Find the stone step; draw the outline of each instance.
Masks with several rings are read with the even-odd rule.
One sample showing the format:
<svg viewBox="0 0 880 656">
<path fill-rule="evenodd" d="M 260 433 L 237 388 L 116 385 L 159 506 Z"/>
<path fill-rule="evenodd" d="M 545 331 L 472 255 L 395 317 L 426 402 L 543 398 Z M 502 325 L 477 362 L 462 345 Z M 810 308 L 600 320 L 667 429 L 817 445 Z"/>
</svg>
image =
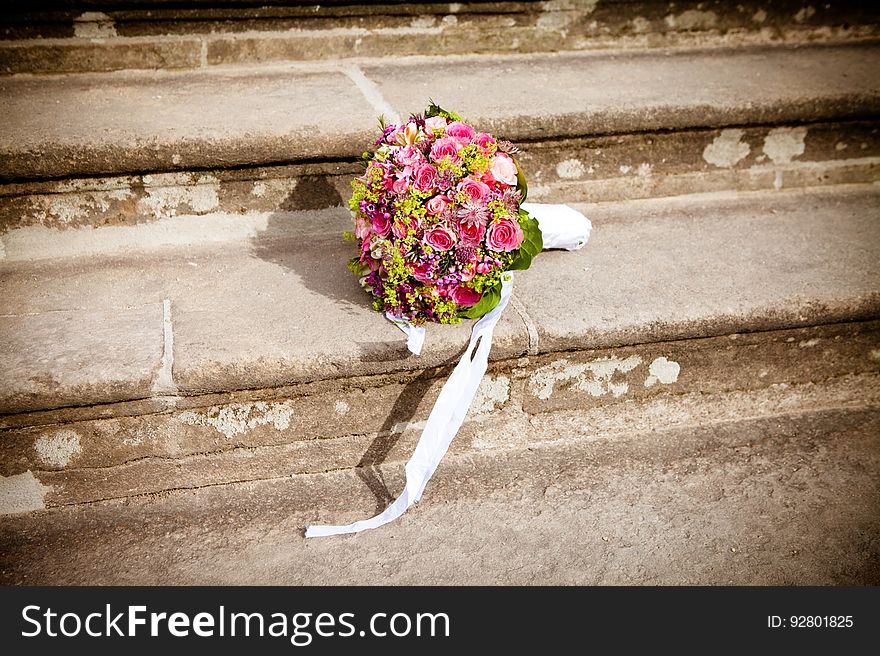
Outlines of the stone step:
<svg viewBox="0 0 880 656">
<path fill-rule="evenodd" d="M 330 63 L 227 68 L 192 72 L 131 72 L 73 76 L 13 77 L 0 80 L 0 109 L 9 118 L 0 129 L 0 182 L 243 168 L 289 164 L 352 162 L 375 137 L 375 116 L 381 113 L 390 118 L 421 110 L 430 98 L 463 114 L 484 129 L 518 142 L 750 126 L 770 126 L 871 118 L 880 113 L 880 81 L 875 64 L 880 48 L 870 45 L 624 53 L 393 59 L 361 63 Z M 718 161 L 737 157 L 735 147 Z"/>
<path fill-rule="evenodd" d="M 351 81 L 365 82 L 360 69 L 345 68 L 351 79 L 339 73 L 312 70 L 309 78 L 315 85 L 298 97 L 288 96 L 290 116 L 267 110 L 275 123 L 231 123 L 226 115 L 193 122 L 189 105 L 204 103 L 203 94 L 213 95 L 213 103 L 266 104 L 242 78 L 236 92 L 225 76 L 205 75 L 194 88 L 195 76 L 91 76 L 102 102 L 75 118 L 80 127 L 63 127 L 71 121 L 50 109 L 53 102 L 72 103 L 70 79 L 29 81 L 38 120 L 26 119 L 26 94 L 17 97 L 16 121 L 6 127 L 9 177 L 23 165 L 34 175 L 58 175 L 58 179 L 0 183 L 0 259 L 34 227 L 57 229 L 137 224 L 177 216 L 309 210 L 343 206 L 350 192 L 350 178 L 360 170 L 353 153 L 372 142 L 374 118 L 384 106 L 386 114 L 403 113 L 408 100 L 396 97 L 393 109 L 376 88 L 363 95 Z M 814 86 L 796 87 L 810 74 L 844 75 L 844 60 L 860 48 L 802 50 L 772 50 L 731 55 L 737 65 L 702 77 L 716 87 L 708 94 L 671 94 L 658 86 L 652 96 L 636 97 L 628 86 L 611 87 L 615 69 L 683 76 L 688 67 L 709 61 L 707 52 L 697 57 L 678 52 L 659 62 L 637 57 L 595 57 L 583 77 L 603 76 L 605 97 L 584 89 L 580 106 L 563 99 L 563 89 L 578 89 L 577 77 L 553 69 L 552 60 L 492 59 L 487 65 L 513 64 L 522 78 L 538 65 L 560 91 L 552 103 L 537 107 L 524 97 L 501 112 L 476 93 L 471 100 L 455 91 L 455 80 L 444 81 L 456 105 L 463 103 L 481 126 L 487 125 L 517 139 L 533 200 L 548 202 L 611 201 L 716 191 L 750 191 L 878 181 L 880 140 L 876 119 L 876 75 L 847 75 L 836 93 L 816 77 Z M 785 66 L 794 63 L 786 91 L 773 71 L 764 109 L 745 99 L 754 97 L 753 80 L 743 61 L 757 57 Z M 339 99 L 351 92 L 360 103 L 347 103 L 352 112 L 321 126 L 322 85 L 334 79 L 350 86 L 335 93 Z M 137 124 L 128 96 L 137 91 L 136 101 L 157 103 L 148 125 Z M 83 176 L 88 172 L 115 169 L 141 171 L 130 175 Z M 815 71 L 805 72 L 803 64 L 818 59 L 825 63 Z M 178 89 L 171 106 L 162 106 L 168 88 Z M 694 103 L 726 103 L 700 113 Z M 272 73 L 280 85 L 293 71 Z M 657 119 L 657 111 L 667 114 L 665 128 Z M 150 88 L 163 99 L 146 100 Z M 105 89 L 108 78 L 123 86 Z"/>
<path fill-rule="evenodd" d="M 520 142 L 519 159 L 528 177 L 530 199 L 537 202 L 608 202 L 712 192 L 777 190 L 880 181 L 880 132 L 876 121 L 848 121 L 754 127 L 665 131 Z M 287 165 L 0 184 L 0 259 L 29 256 L 20 246 L 25 243 L 50 247 L 52 231 L 87 227 L 130 226 L 180 217 L 201 217 L 214 214 L 241 215 L 246 223 L 250 214 L 320 210 L 345 206 L 351 193 L 351 181 L 363 168 L 355 162 L 325 162 Z"/>
<path fill-rule="evenodd" d="M 8 347 L 0 358 L 2 484 L 9 513 L 250 481 L 273 479 L 405 461 L 434 398 L 466 342 L 469 326 L 430 326 L 424 355 L 411 358 L 397 329 L 367 307 L 366 298 L 343 265 L 352 246 L 337 238 L 348 217 L 339 210 L 266 216 L 245 226 L 211 216 L 224 243 L 163 243 L 181 236 L 171 223 L 145 239 L 155 225 L 95 229 L 60 233 L 60 239 L 79 250 L 61 257 L 13 260 L 0 265 L 0 295 L 5 301 L 0 322 Z M 880 361 L 880 330 L 878 186 L 866 185 L 792 192 L 695 196 L 581 206 L 597 227 L 588 249 L 574 253 L 545 253 L 516 280 L 514 300 L 496 330 L 491 370 L 456 447 L 463 454 L 550 439 L 531 432 L 546 413 L 573 413 L 567 421 L 600 430 L 649 429 L 656 413 L 697 418 L 707 396 L 713 395 L 732 422 L 750 408 L 787 412 L 791 403 L 842 410 L 873 402 Z M 522 438 L 508 436 L 517 426 Z"/>
<path fill-rule="evenodd" d="M 297 2 L 224 3 L 220 1 L 163 3 L 89 2 L 86 12 L 53 2 L 2 7 L 3 27 L 0 31 L 0 73 L 51 73 L 146 69 L 198 69 L 220 65 L 385 56 L 511 53 L 619 48 L 691 47 L 830 42 L 878 37 L 880 14 L 870 3 L 840 2 L 807 6 L 800 2 L 746 0 L 733 4 L 722 0 L 670 2 L 654 0 L 586 2 L 442 2 L 379 3 L 330 2 L 319 5 Z"/>
<path fill-rule="evenodd" d="M 367 517 L 383 504 L 382 484 L 395 494 L 403 487 L 400 464 L 205 487 L 6 516 L 0 524 L 0 582 L 6 585 L 115 584 L 312 584 L 614 584 L 877 585 L 880 581 L 878 498 L 880 462 L 880 414 L 875 398 L 841 409 L 809 404 L 810 398 L 828 402 L 838 384 L 824 383 L 786 409 L 772 397 L 743 395 L 725 412 L 716 412 L 717 395 L 700 395 L 689 418 L 673 403 L 653 410 L 640 405 L 629 428 L 621 411 L 617 431 L 589 421 L 590 412 L 533 416 L 527 445 L 447 454 L 419 503 L 393 524 L 358 535 L 304 541 L 302 527 L 316 521 L 345 521 Z M 524 436 L 516 426 L 501 434 L 517 443 Z"/>
</svg>

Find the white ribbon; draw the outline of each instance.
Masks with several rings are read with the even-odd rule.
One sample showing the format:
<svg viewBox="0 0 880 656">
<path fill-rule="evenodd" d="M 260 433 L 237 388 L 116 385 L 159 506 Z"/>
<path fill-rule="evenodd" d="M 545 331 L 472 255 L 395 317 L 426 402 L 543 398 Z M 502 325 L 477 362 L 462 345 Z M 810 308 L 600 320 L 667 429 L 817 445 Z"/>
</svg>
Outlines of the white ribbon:
<svg viewBox="0 0 880 656">
<path fill-rule="evenodd" d="M 382 513 L 370 519 L 358 521 L 344 526 L 311 525 L 307 527 L 305 537 L 315 537 L 354 533 L 381 526 L 399 517 L 414 503 L 418 501 L 463 421 L 486 370 L 494 328 L 509 300 L 512 289 L 512 273 L 503 274 L 501 298 L 497 306 L 474 324 L 470 344 L 441 391 L 414 452 L 406 466 L 406 485 L 401 495 Z"/>
<path fill-rule="evenodd" d="M 544 249 L 563 249 L 571 251 L 580 249 L 587 243 L 592 229 L 591 222 L 581 213 L 567 205 L 550 204 L 524 203 L 520 206 L 538 221 L 542 236 Z"/>
<path fill-rule="evenodd" d="M 420 355 L 424 342 L 426 334 L 426 330 L 424 326 L 417 326 L 404 319 L 395 316 L 387 312 L 385 317 L 407 335 L 407 349 L 416 356 Z"/>
<path fill-rule="evenodd" d="M 501 298 L 497 306 L 474 324 L 469 345 L 450 377 L 444 385 L 427 421 L 414 453 L 406 465 L 406 485 L 400 496 L 380 514 L 369 519 L 342 526 L 312 525 L 306 528 L 305 537 L 317 537 L 353 533 L 381 526 L 394 520 L 420 499 L 425 488 L 463 422 L 487 368 L 494 329 L 511 296 L 513 275 L 508 271 L 502 278 Z M 545 249 L 578 250 L 587 243 L 592 228 L 590 221 L 579 212 L 565 205 L 536 204 L 532 203 L 521 206 L 539 222 Z M 420 354 L 425 338 L 425 328 L 413 325 L 405 320 L 386 313 L 386 317 L 407 335 L 407 348 L 416 355 Z"/>
</svg>

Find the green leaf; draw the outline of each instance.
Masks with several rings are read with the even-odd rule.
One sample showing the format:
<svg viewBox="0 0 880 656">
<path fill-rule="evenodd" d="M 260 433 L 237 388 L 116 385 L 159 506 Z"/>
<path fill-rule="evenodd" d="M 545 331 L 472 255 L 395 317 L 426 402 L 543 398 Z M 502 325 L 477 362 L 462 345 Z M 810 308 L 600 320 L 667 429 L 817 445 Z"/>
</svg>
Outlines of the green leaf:
<svg viewBox="0 0 880 656">
<path fill-rule="evenodd" d="M 517 170 L 517 189 L 521 192 L 523 202 L 527 199 L 528 193 L 528 187 L 525 175 L 519 163 L 516 158 L 512 158 Z"/>
<path fill-rule="evenodd" d="M 481 300 L 471 307 L 459 310 L 459 316 L 463 318 L 477 319 L 485 315 L 499 304 L 501 297 L 501 283 L 499 282 L 496 286 L 484 291 Z"/>
<path fill-rule="evenodd" d="M 358 257 L 353 257 L 355 258 L 350 259 L 347 265 L 349 270 L 354 274 L 359 277 L 367 274 L 370 268 L 364 264 L 360 262 Z"/>
<path fill-rule="evenodd" d="M 517 252 L 509 268 L 511 270 L 524 270 L 529 268 L 534 257 L 538 255 L 543 249 L 543 242 L 542 235 L 537 220 L 533 218 L 524 210 L 520 209 L 519 214 L 519 221 L 524 233 L 524 240 Z"/>
<path fill-rule="evenodd" d="M 451 121 L 460 121 L 462 120 L 461 116 L 456 113 L 445 110 L 438 105 L 431 99 L 425 113 L 425 117 L 428 118 L 439 116 L 446 118 Z"/>
</svg>

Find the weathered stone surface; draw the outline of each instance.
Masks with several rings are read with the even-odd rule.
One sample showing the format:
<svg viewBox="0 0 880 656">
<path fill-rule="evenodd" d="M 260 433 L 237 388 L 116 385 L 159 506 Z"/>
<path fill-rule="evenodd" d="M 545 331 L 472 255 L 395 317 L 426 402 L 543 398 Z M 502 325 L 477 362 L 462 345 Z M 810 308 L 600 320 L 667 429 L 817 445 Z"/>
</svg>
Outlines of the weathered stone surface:
<svg viewBox="0 0 880 656">
<path fill-rule="evenodd" d="M 121 400 L 150 396 L 154 377 L 162 362 L 163 343 L 162 304 L 150 304 L 116 308 L 68 309 L 58 308 L 50 313 L 32 314 L 20 310 L 14 297 L 4 296 L 0 323 L 5 345 L 0 357 L 0 413 L 7 413 Z"/>
<path fill-rule="evenodd" d="M 595 349 L 878 317 L 876 190 L 848 187 L 800 193 L 785 192 L 742 197 L 708 196 L 580 207 L 595 221 L 595 235 L 586 249 L 573 253 L 544 253 L 529 271 L 517 275 L 514 298 L 530 317 L 532 335 L 514 306 L 508 309 L 496 332 L 493 360 L 506 360 L 527 353 Z M 50 323 L 68 315 L 57 311 L 115 314 L 116 309 L 153 304 L 156 314 L 155 368 L 161 363 L 163 301 L 169 299 L 169 328 L 173 336 L 173 383 L 188 394 L 226 392 L 423 369 L 454 362 L 466 343 L 469 326 L 430 326 L 424 355 L 417 359 L 406 352 L 402 333 L 371 310 L 356 280 L 341 266 L 353 249 L 337 236 L 348 220 L 341 208 L 330 213 L 274 214 L 234 232 L 207 248 L 195 248 L 201 241 L 167 248 L 151 223 L 116 241 L 116 227 L 86 231 L 90 241 L 82 245 L 75 230 L 60 234 L 71 254 L 91 256 L 51 260 L 9 262 L 3 266 L 0 291 L 10 314 L 35 315 Z M 59 407 L 58 396 L 51 386 L 22 406 L 8 406 L 7 412 Z M 90 404 L 151 397 L 143 383 L 132 383 L 141 394 L 121 395 L 112 386 L 107 398 L 88 396 Z M 102 353 L 126 337 L 121 331 L 91 346 Z M 194 405 L 287 399 L 258 397 L 209 400 Z M 218 239 L 223 232 L 208 220 L 200 229 Z M 100 407 L 94 417 L 117 416 L 112 407 Z M 35 360 L 30 376 L 52 368 Z M 40 339 L 32 334 L 29 341 L 37 350 Z M 138 409 L 137 414 L 173 407 Z"/>
<path fill-rule="evenodd" d="M 878 11 L 868 4 L 838 3 L 811 6 L 754 0 L 732 4 L 723 0 L 676 2 L 647 0 L 639 2 L 411 3 L 292 6 L 188 7 L 110 10 L 89 20 L 68 11 L 49 14 L 7 13 L 0 35 L 0 71 L 19 73 L 194 67 L 215 64 L 236 64 L 328 58 L 486 53 L 521 53 L 568 50 L 720 46 L 733 47 L 762 44 L 799 44 L 869 39 L 878 35 Z M 173 53 L 176 43 L 184 43 L 181 52 L 195 45 L 195 53 Z M 198 56 L 204 48 L 204 62 Z"/>
<path fill-rule="evenodd" d="M 0 81 L 0 108 L 12 118 L 0 130 L 0 179 L 13 180 L 235 167 L 356 157 L 374 137 L 375 116 L 388 101 L 400 114 L 421 110 L 429 97 L 464 114 L 484 128 L 517 141 L 663 130 L 829 120 L 868 116 L 880 112 L 880 82 L 871 63 L 878 55 L 872 45 L 749 49 L 738 51 L 682 51 L 663 54 L 585 54 L 465 58 L 450 69 L 432 58 L 365 66 L 364 71 L 380 88 L 384 101 L 369 90 L 370 103 L 342 70 L 354 70 L 325 65 L 277 67 L 258 71 L 224 68 L 193 72 L 137 73 L 48 78 L 7 78 Z M 504 77 L 504 94 L 483 94 Z M 546 91 L 535 95 L 536 85 Z"/>
<path fill-rule="evenodd" d="M 837 193 L 779 194 L 771 204 L 761 195 L 729 205 L 672 199 L 613 206 L 580 206 L 595 222 L 594 234 L 585 250 L 574 253 L 547 253 L 536 259 L 531 270 L 517 279 L 517 296 L 536 326 L 540 352 L 647 343 L 658 340 L 713 335 L 835 322 L 850 318 L 876 318 L 880 312 L 880 275 L 875 264 L 880 258 L 880 228 L 877 191 L 848 194 L 846 201 Z"/>
<path fill-rule="evenodd" d="M 0 577 L 5 584 L 442 584 L 877 584 L 880 579 L 878 506 L 880 421 L 876 410 L 806 410 L 788 415 L 664 427 L 590 440 L 557 439 L 534 448 L 448 455 L 420 503 L 392 525 L 357 536 L 303 541 L 302 526 L 317 521 L 343 522 L 367 516 L 376 510 L 377 498 L 354 471 L 224 486 L 5 517 L 0 526 Z M 392 493 L 401 488 L 400 466 L 382 468 Z"/>
<path fill-rule="evenodd" d="M 846 123 L 660 132 L 522 143 L 519 160 L 527 174 L 532 200 L 602 202 L 729 190 L 751 191 L 880 181 L 880 134 L 876 123 L 855 121 Z M 325 162 L 299 165 L 97 178 L 8 184 L 0 186 L 0 234 L 5 233 L 6 259 L 17 257 L 12 230 L 34 226 L 63 230 L 85 226 L 130 225 L 181 216 L 310 210 L 341 206 L 351 195 L 350 179 L 362 169 L 358 163 Z M 34 239 L 45 245 L 52 232 L 34 232 Z M 780 139 L 787 139 L 788 150 L 779 150 Z M 179 225 L 173 231 L 179 238 L 186 231 Z"/>
<path fill-rule="evenodd" d="M 363 67 L 366 75 L 378 85 L 385 99 L 402 115 L 421 110 L 419 96 L 431 97 L 440 105 L 451 108 L 494 133 L 510 139 L 540 139 L 548 137 L 609 134 L 688 127 L 717 127 L 816 120 L 876 114 L 880 108 L 880 77 L 873 62 L 877 55 L 871 47 L 841 47 L 741 50 L 728 52 L 708 51 L 625 54 L 602 55 L 562 54 L 515 59 L 499 57 L 462 60 L 453 67 L 439 67 L 429 60 Z M 485 89 L 498 89 L 498 93 L 486 93 Z"/>
<path fill-rule="evenodd" d="M 675 426 L 821 408 L 853 408 L 880 404 L 880 335 L 875 324 L 855 324 L 647 345 L 604 352 L 587 352 L 496 363 L 495 372 L 486 377 L 452 448 L 453 453 L 530 447 L 571 435 L 583 439 Z M 27 428 L 0 433 L 0 476 L 13 476 L 30 471 L 47 490 L 45 505 L 53 506 L 341 469 L 360 468 L 363 479 L 377 490 L 383 489 L 371 468 L 382 463 L 407 461 L 443 381 L 428 371 L 400 385 L 362 379 L 357 388 L 275 400 L 189 408 L 168 413 Z"/>
<path fill-rule="evenodd" d="M 351 179 L 362 171 L 362 166 L 354 163 L 323 163 L 238 170 L 217 170 L 210 172 L 184 172 L 7 184 L 0 190 L 0 233 L 18 228 L 37 225 L 60 230 L 85 226 L 130 225 L 182 216 L 198 216 L 220 212 L 232 214 L 260 212 L 314 210 L 340 206 L 351 194 Z"/>
<path fill-rule="evenodd" d="M 124 70 L 129 69 L 191 69 L 201 66 L 202 42 L 198 39 L 153 40 L 146 41 L 135 39 L 90 41 L 79 39 L 70 39 L 47 43 L 42 40 L 11 43 L 0 43 L 0 73 L 59 73 Z"/>
<path fill-rule="evenodd" d="M 880 179 L 880 135 L 875 124 L 855 121 L 841 124 L 826 123 L 792 126 L 733 128 L 709 130 L 664 131 L 522 144 L 519 160 L 528 177 L 530 197 L 534 200 L 603 202 L 730 190 L 752 191 L 875 181 Z M 786 140 L 787 150 L 773 149 L 780 139 Z"/>
<path fill-rule="evenodd" d="M 175 379 L 180 389 L 190 393 L 273 386 L 309 380 L 417 369 L 455 362 L 469 339 L 470 323 L 453 326 L 430 326 L 423 354 L 417 359 L 408 352 L 401 332 L 370 309 L 367 296 L 350 273 L 338 265 L 353 255 L 352 246 L 336 238 L 313 238 L 306 240 L 254 240 L 254 258 L 224 270 L 224 293 L 210 290 L 217 283 L 206 279 L 205 294 L 189 294 L 175 302 Z M 492 359 L 507 359 L 526 353 L 528 342 L 525 326 L 515 312 L 507 312 L 499 322 L 493 341 Z M 209 258 L 200 262 L 210 270 Z M 247 300 L 242 304 L 241 291 Z"/>
<path fill-rule="evenodd" d="M 346 75 L 335 71 L 312 73 L 280 69 L 265 71 L 234 70 L 178 73 L 137 73 L 46 78 L 8 78 L 0 80 L 0 108 L 9 118 L 0 130 L 0 178 L 10 179 L 177 170 L 286 162 L 315 158 L 352 157 L 374 132 L 376 112 Z"/>
<path fill-rule="evenodd" d="M 748 390 L 821 381 L 836 377 L 880 372 L 880 324 L 872 322 L 867 324 L 841 324 L 786 331 L 734 334 L 729 336 L 677 342 L 647 344 L 604 351 L 553 354 L 531 360 L 528 367 L 518 371 L 517 376 L 525 379 L 523 409 L 529 413 L 566 409 L 585 410 L 608 403 L 640 401 L 657 396 L 684 394 L 719 394 L 736 390 Z"/>
<path fill-rule="evenodd" d="M 285 398 L 229 402 L 213 405 L 185 407 L 170 412 L 37 426 L 3 432 L 0 441 L 0 475 L 9 475 L 30 470 L 61 470 L 69 468 L 103 468 L 152 457 L 166 460 L 207 453 L 283 445 L 291 442 L 361 435 L 370 436 L 400 434 L 411 423 L 425 420 L 444 381 L 445 370 L 428 370 L 416 375 L 404 376 L 402 382 L 384 381 L 380 378 L 362 379 L 354 386 L 341 386 L 333 391 L 308 394 L 308 389 L 290 388 Z M 502 401 L 491 408 L 504 406 Z"/>
</svg>

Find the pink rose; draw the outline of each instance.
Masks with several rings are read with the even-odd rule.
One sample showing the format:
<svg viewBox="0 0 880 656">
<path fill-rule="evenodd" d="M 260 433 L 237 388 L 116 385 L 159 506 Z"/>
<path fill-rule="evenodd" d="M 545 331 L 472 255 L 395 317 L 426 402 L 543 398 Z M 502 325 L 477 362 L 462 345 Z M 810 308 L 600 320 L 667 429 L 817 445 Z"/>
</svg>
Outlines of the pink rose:
<svg viewBox="0 0 880 656">
<path fill-rule="evenodd" d="M 454 246 L 457 240 L 454 232 L 448 227 L 442 224 L 440 224 L 427 231 L 424 236 L 424 242 L 433 248 L 439 251 L 448 251 Z"/>
<path fill-rule="evenodd" d="M 486 153 L 494 149 L 497 143 L 494 137 L 486 133 L 482 132 L 476 134 L 474 141 L 481 150 Z"/>
<path fill-rule="evenodd" d="M 439 195 L 433 197 L 427 201 L 426 206 L 427 213 L 434 216 L 441 215 L 448 205 L 447 201 L 443 196 Z"/>
<path fill-rule="evenodd" d="M 407 191 L 408 185 L 407 181 L 404 179 L 395 179 L 392 184 L 392 190 L 395 194 L 402 195 Z"/>
<path fill-rule="evenodd" d="M 517 171 L 516 166 L 511 158 L 507 154 L 499 153 L 493 159 L 490 168 L 493 177 L 498 181 L 511 186 L 516 185 L 517 179 Z"/>
<path fill-rule="evenodd" d="M 459 158 L 457 153 L 461 146 L 457 141 L 451 138 L 441 138 L 434 142 L 430 150 L 431 159 L 435 161 L 439 161 L 446 157 L 450 158 L 450 161 L 457 162 Z"/>
<path fill-rule="evenodd" d="M 501 251 L 508 252 L 516 249 L 520 246 L 524 239 L 524 235 L 519 223 L 506 217 L 505 216 L 490 226 L 487 232 L 486 243 L 488 248 L 495 251 Z"/>
<path fill-rule="evenodd" d="M 479 302 L 483 295 L 470 288 L 460 285 L 456 285 L 451 288 L 450 295 L 453 301 L 462 306 L 472 306 Z"/>
<path fill-rule="evenodd" d="M 425 284 L 432 282 L 428 274 L 428 265 L 421 262 L 417 262 L 409 265 L 410 272 L 413 278 Z"/>
<path fill-rule="evenodd" d="M 461 222 L 459 225 L 459 233 L 463 244 L 470 246 L 476 246 L 481 243 L 486 231 L 485 225 L 479 222 Z"/>
<path fill-rule="evenodd" d="M 460 191 L 462 191 L 475 202 L 485 202 L 488 200 L 491 190 L 485 183 L 475 180 L 472 178 L 466 178 L 460 182 L 457 188 Z"/>
<path fill-rule="evenodd" d="M 460 269 L 460 278 L 462 282 L 466 282 L 472 280 L 475 275 L 475 267 L 471 265 L 468 265 Z"/>
<path fill-rule="evenodd" d="M 435 168 L 428 163 L 423 163 L 415 165 L 413 179 L 415 188 L 420 191 L 431 191 L 436 185 L 437 172 Z"/>
<path fill-rule="evenodd" d="M 420 151 L 412 145 L 408 145 L 398 150 L 394 157 L 396 162 L 401 165 L 406 166 L 412 165 L 421 160 L 422 159 L 422 155 Z"/>
<path fill-rule="evenodd" d="M 387 236 L 391 228 L 390 214 L 376 212 L 371 218 L 371 223 L 373 231 L 377 234 L 383 237 Z"/>
<path fill-rule="evenodd" d="M 447 123 L 447 119 L 441 116 L 436 116 L 425 119 L 425 123 L 426 131 L 440 130 L 446 127 Z"/>
<path fill-rule="evenodd" d="M 446 128 L 446 135 L 453 138 L 466 145 L 472 142 L 476 134 L 474 128 L 469 125 L 459 121 L 456 121 L 449 124 Z"/>
</svg>

